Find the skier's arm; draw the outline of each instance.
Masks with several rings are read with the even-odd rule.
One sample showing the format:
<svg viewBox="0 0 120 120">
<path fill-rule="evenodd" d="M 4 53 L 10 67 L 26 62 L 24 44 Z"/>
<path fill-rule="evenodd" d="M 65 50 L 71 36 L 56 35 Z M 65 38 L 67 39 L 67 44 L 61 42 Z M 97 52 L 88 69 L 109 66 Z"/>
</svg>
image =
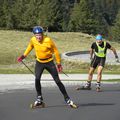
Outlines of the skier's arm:
<svg viewBox="0 0 120 120">
<path fill-rule="evenodd" d="M 57 48 L 53 41 L 51 41 L 51 43 L 55 57 L 57 65 L 57 68 L 58 72 L 61 72 L 63 68 L 61 64 L 61 58 Z"/>
<path fill-rule="evenodd" d="M 61 58 L 57 48 L 53 41 L 51 41 L 51 43 L 55 57 L 57 65 L 58 64 L 62 63 L 61 62 Z"/>
<path fill-rule="evenodd" d="M 23 55 L 26 56 L 28 55 L 33 48 L 32 40 L 31 39 Z"/>
<path fill-rule="evenodd" d="M 111 46 L 110 50 L 112 50 L 115 56 L 116 60 L 116 62 L 119 62 L 119 57 L 118 56 L 115 48 Z"/>
<path fill-rule="evenodd" d="M 92 48 L 90 50 L 90 61 L 93 57 L 93 54 L 94 52 Z"/>
<path fill-rule="evenodd" d="M 22 61 L 30 52 L 33 48 L 32 42 L 30 40 L 30 43 L 29 43 L 27 48 L 24 53 L 24 54 L 17 58 L 18 63 L 19 62 L 23 62 Z"/>
</svg>

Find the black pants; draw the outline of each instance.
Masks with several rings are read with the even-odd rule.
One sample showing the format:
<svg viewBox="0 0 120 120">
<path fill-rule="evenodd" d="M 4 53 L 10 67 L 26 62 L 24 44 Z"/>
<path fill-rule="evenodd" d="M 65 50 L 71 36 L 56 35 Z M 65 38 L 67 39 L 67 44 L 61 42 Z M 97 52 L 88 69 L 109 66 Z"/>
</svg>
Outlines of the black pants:
<svg viewBox="0 0 120 120">
<path fill-rule="evenodd" d="M 45 63 L 41 63 L 37 61 L 36 60 L 35 73 L 35 86 L 37 93 L 38 96 L 42 96 L 41 87 L 41 81 L 40 83 L 41 79 L 41 76 L 45 68 L 50 74 L 51 74 L 54 80 L 58 86 L 65 99 L 69 99 L 69 97 L 66 91 L 64 86 L 60 80 L 58 74 L 56 67 L 53 61 L 52 61 Z"/>
</svg>

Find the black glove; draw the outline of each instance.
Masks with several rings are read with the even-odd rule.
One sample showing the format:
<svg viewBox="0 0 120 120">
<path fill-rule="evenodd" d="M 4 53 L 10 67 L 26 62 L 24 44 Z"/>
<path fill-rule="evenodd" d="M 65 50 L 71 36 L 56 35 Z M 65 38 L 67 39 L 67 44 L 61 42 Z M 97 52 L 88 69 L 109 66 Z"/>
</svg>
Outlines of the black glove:
<svg viewBox="0 0 120 120">
<path fill-rule="evenodd" d="M 117 55 L 115 56 L 116 62 L 119 62 L 119 57 Z"/>
</svg>

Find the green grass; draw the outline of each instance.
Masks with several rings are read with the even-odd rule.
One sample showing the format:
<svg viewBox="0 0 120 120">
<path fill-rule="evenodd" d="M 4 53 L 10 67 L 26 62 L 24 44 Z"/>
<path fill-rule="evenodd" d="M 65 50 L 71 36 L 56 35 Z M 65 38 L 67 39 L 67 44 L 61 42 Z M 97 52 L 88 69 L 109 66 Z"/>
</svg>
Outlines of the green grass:
<svg viewBox="0 0 120 120">
<path fill-rule="evenodd" d="M 30 39 L 31 38 L 33 34 L 30 32 L 17 31 L 5 30 L 0 30 L 0 69 L 0 73 L 30 73 L 25 66 L 17 62 L 16 60 L 18 56 L 22 55 L 28 44 Z M 89 50 L 90 47 L 92 42 L 95 41 L 95 37 L 87 34 L 85 34 L 78 32 L 74 33 L 74 32 L 63 33 L 55 32 L 53 33 L 48 33 L 48 37 L 49 36 L 53 39 L 55 43 L 58 48 L 59 52 L 62 53 L 70 51 L 76 51 L 85 50 Z M 79 62 L 62 60 L 63 67 L 65 72 L 70 73 L 88 73 L 89 65 L 90 64 Z M 34 55 L 34 49 L 28 56 L 25 61 L 28 66 L 34 71 L 35 60 Z M 108 65 L 107 64 L 104 70 L 104 73 L 120 73 L 120 65 L 118 66 L 112 65 L 114 66 Z M 120 50 L 120 43 L 110 42 L 114 48 L 115 47 L 118 50 Z"/>
<path fill-rule="evenodd" d="M 33 34 L 29 32 L 13 31 L 8 31 L 0 30 L 0 37 L 1 35 L 0 42 L 0 64 L 4 64 L 4 65 L 8 64 L 13 64 L 17 63 L 16 60 L 16 59 L 19 55 L 23 54 L 24 50 L 25 50 L 32 35 Z M 48 37 L 49 35 L 55 41 L 56 45 L 58 48 L 60 53 L 66 52 L 68 51 L 85 50 L 89 48 L 89 46 L 93 40 L 92 41 L 92 36 L 86 35 L 87 34 L 77 33 L 48 33 Z M 35 53 L 33 52 L 27 57 L 29 58 Z M 32 61 L 34 58 L 32 57 Z"/>
<path fill-rule="evenodd" d="M 107 80 L 101 80 L 104 82 L 120 82 L 120 79 L 109 79 Z"/>
</svg>

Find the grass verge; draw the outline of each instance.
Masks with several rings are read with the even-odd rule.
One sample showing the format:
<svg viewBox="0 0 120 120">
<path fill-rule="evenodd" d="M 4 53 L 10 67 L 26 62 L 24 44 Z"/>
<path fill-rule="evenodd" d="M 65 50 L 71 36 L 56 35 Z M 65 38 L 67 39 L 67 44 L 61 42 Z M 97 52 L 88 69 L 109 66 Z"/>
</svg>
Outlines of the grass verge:
<svg viewBox="0 0 120 120">
<path fill-rule="evenodd" d="M 26 67 L 16 61 L 17 57 L 21 55 L 23 53 L 27 46 L 29 41 L 32 36 L 32 33 L 28 32 L 19 31 L 5 30 L 0 30 L 0 71 L 1 74 L 22 74 L 22 73 L 26 74 L 30 73 Z M 70 51 L 74 51 L 87 50 L 89 49 L 92 42 L 95 41 L 95 37 L 91 35 L 85 34 L 78 32 L 69 32 L 63 33 L 56 32 L 52 33 L 48 33 L 48 37 L 49 35 L 54 41 L 59 50 L 60 53 L 62 53 Z M 68 61 L 62 60 L 62 64 L 65 72 L 68 73 L 88 73 L 89 68 L 89 64 L 87 63 L 78 62 Z M 105 73 L 112 74 L 120 74 L 120 64 L 119 66 L 113 65 L 106 65 L 106 66 L 103 72 Z M 26 63 L 30 68 L 33 72 L 34 71 L 35 61 L 34 55 L 34 51 L 32 51 L 26 59 Z M 111 42 L 112 45 L 118 50 L 120 50 L 120 45 L 119 43 Z M 46 70 L 45 73 L 47 73 Z"/>
</svg>

